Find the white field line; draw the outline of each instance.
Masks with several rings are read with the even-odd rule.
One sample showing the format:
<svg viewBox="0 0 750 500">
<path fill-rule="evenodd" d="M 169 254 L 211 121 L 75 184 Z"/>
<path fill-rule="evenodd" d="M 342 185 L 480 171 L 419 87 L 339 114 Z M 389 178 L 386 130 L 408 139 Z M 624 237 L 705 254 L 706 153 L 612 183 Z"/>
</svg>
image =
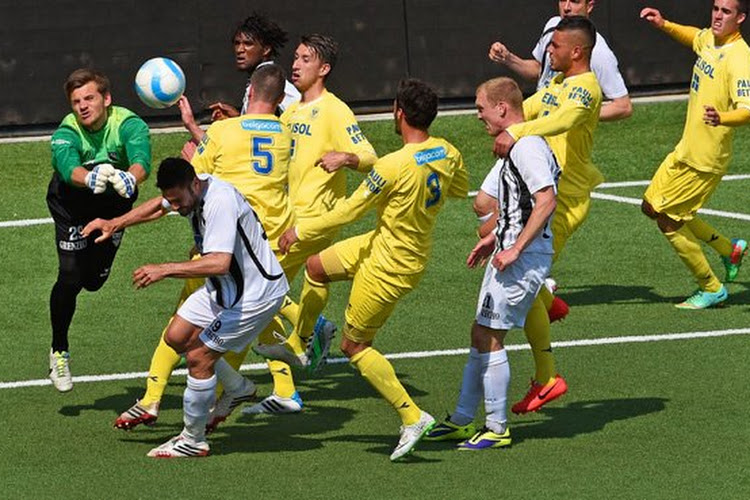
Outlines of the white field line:
<svg viewBox="0 0 750 500">
<path fill-rule="evenodd" d="M 647 186 L 650 182 L 650 180 L 643 180 L 639 181 L 625 181 L 619 182 L 603 183 L 597 186 L 597 189 L 610 189 L 615 188 L 628 187 Z M 727 175 L 722 178 L 722 181 L 745 180 L 750 179 L 750 174 L 738 174 L 736 175 Z"/>
<path fill-rule="evenodd" d="M 591 195 L 592 198 L 640 206 L 642 201 L 641 199 L 617 196 L 594 192 Z M 716 210 L 708 209 L 701 209 L 697 212 L 706 215 L 710 215 L 733 219 L 739 220 L 750 221 L 750 215 Z"/>
<path fill-rule="evenodd" d="M 724 330 L 632 336 L 612 337 L 553 342 L 552 346 L 556 348 L 579 347 L 673 341 L 724 337 L 750 334 L 750 328 Z M 386 359 L 421 359 L 448 356 L 466 355 L 469 351 L 467 348 L 459 349 L 397 353 L 385 355 Z M 142 379 L 148 377 L 148 372 L 129 372 L 100 375 L 73 376 L 74 383 L 86 383 L 125 380 Z M 13 389 L 51 385 L 51 381 L 46 379 L 0 382 L 0 389 Z M 241 365 L 241 371 L 255 371 L 267 369 L 266 363 L 254 363 Z M 508 351 L 515 351 L 530 350 L 529 344 L 513 344 L 505 346 Z M 331 364 L 340 364 L 348 362 L 347 358 L 339 357 L 327 360 Z M 187 369 L 174 370 L 173 375 L 183 376 L 187 374 Z"/>
</svg>

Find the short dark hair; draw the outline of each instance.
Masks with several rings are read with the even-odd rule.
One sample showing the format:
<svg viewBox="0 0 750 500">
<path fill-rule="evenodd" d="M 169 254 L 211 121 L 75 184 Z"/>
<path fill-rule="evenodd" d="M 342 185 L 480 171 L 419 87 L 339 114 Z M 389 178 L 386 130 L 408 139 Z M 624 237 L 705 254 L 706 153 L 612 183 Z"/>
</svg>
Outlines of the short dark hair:
<svg viewBox="0 0 750 500">
<path fill-rule="evenodd" d="M 250 79 L 250 83 L 254 98 L 263 102 L 276 103 L 284 94 L 286 80 L 283 69 L 278 64 L 265 64 L 256 68 Z"/>
<path fill-rule="evenodd" d="M 749 8 L 749 0 L 737 0 L 737 7 L 738 13 L 744 14 L 747 16 Z"/>
<path fill-rule="evenodd" d="M 562 19 L 556 27 L 556 31 L 577 31 L 581 33 L 587 41 L 585 43 L 590 53 L 596 42 L 597 35 L 596 28 L 592 21 L 586 17 L 582 16 L 570 16 Z"/>
<path fill-rule="evenodd" d="M 404 112 L 405 120 L 411 126 L 423 130 L 427 130 L 437 115 L 438 107 L 438 97 L 434 90 L 426 83 L 418 79 L 412 78 L 400 80 L 398 86 L 396 96 L 396 107 Z"/>
<path fill-rule="evenodd" d="M 323 63 L 328 63 L 332 71 L 336 63 L 339 47 L 336 41 L 330 36 L 315 33 L 313 34 L 304 35 L 300 37 L 300 43 L 311 49 Z"/>
<path fill-rule="evenodd" d="M 288 40 L 288 35 L 279 25 L 261 13 L 254 12 L 242 22 L 236 29 L 233 35 L 233 39 L 239 34 L 244 34 L 262 46 L 270 48 L 270 57 L 274 58 L 278 57 L 279 52 L 284 46 Z"/>
<path fill-rule="evenodd" d="M 98 92 L 105 95 L 110 93 L 110 82 L 107 76 L 98 70 L 86 68 L 81 68 L 72 72 L 68 77 L 64 85 L 64 90 L 68 99 L 73 91 L 87 84 L 92 81 L 96 83 Z"/>
<path fill-rule="evenodd" d="M 163 191 L 177 187 L 187 187 L 196 177 L 193 167 L 189 162 L 182 158 L 176 157 L 168 157 L 161 162 L 157 173 L 157 188 Z"/>
</svg>

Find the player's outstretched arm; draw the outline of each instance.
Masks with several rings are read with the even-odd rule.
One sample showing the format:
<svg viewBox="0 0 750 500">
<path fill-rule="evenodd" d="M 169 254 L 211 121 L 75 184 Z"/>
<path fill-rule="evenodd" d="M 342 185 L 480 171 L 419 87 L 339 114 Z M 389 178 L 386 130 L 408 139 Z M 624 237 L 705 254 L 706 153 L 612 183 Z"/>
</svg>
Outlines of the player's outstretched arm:
<svg viewBox="0 0 750 500">
<path fill-rule="evenodd" d="M 97 231 L 101 231 L 101 235 L 95 239 L 95 243 L 100 243 L 110 238 L 112 234 L 131 226 L 156 219 L 162 216 L 165 212 L 162 205 L 163 197 L 156 197 L 142 204 L 123 215 L 110 220 L 107 220 L 98 218 L 88 223 L 84 228 L 82 232 L 83 236 L 87 237 Z"/>
<path fill-rule="evenodd" d="M 524 79 L 530 81 L 534 81 L 538 80 L 541 72 L 541 64 L 534 59 L 523 59 L 511 52 L 505 45 L 500 42 L 494 42 L 490 48 L 488 56 L 490 60 L 498 64 L 506 66 L 512 71 L 520 76 Z"/>
<path fill-rule="evenodd" d="M 742 107 L 732 111 L 720 112 L 713 106 L 704 106 L 704 114 L 703 119 L 705 124 L 715 127 L 720 125 L 732 127 L 741 126 L 750 123 L 750 109 Z"/>
<path fill-rule="evenodd" d="M 646 7 L 640 12 L 640 17 L 648 22 L 653 26 L 663 31 L 679 43 L 688 47 L 692 47 L 693 41 L 700 30 L 696 27 L 680 25 L 666 20 L 662 15 L 659 10 L 650 7 Z"/>
<path fill-rule="evenodd" d="M 180 113 L 182 122 L 184 126 L 190 134 L 192 139 L 195 143 L 199 143 L 203 137 L 204 133 L 205 133 L 196 122 L 192 108 L 187 97 L 183 95 L 179 99 L 177 103 Z"/>
<path fill-rule="evenodd" d="M 185 279 L 188 278 L 202 278 L 227 274 L 230 268 L 232 256 L 232 253 L 216 252 L 209 252 L 200 259 L 174 263 L 152 264 L 142 266 L 135 270 L 133 274 L 133 284 L 137 289 L 144 288 L 163 279 L 168 277 Z"/>
</svg>

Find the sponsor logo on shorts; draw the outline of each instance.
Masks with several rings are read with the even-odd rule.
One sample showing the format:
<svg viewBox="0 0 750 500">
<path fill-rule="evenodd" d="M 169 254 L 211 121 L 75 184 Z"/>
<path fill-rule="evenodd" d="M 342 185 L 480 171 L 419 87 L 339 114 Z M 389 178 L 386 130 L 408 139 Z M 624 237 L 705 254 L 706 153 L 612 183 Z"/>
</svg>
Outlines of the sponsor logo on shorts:
<svg viewBox="0 0 750 500">
<path fill-rule="evenodd" d="M 75 241 L 59 241 L 59 249 L 66 251 L 76 251 L 85 249 L 88 245 L 88 240 L 79 240 Z"/>
<path fill-rule="evenodd" d="M 488 309 L 482 308 L 480 312 L 480 316 L 491 320 L 499 320 L 500 318 L 500 314 Z"/>
<path fill-rule="evenodd" d="M 209 340 L 214 343 L 220 346 L 223 346 L 225 340 L 221 338 L 216 334 L 221 328 L 222 324 L 220 320 L 215 320 L 209 327 L 205 329 L 204 333 Z"/>
</svg>

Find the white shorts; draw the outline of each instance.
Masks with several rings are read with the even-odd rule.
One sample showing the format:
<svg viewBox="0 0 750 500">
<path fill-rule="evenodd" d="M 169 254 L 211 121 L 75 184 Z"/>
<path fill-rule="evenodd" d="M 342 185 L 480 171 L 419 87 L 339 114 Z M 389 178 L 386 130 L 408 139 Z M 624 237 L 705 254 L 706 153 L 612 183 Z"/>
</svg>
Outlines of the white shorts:
<svg viewBox="0 0 750 500">
<path fill-rule="evenodd" d="M 523 327 L 526 316 L 542 285 L 549 274 L 553 255 L 536 253 L 522 253 L 517 261 L 501 273 L 488 262 L 479 296 L 476 315 L 476 320 L 479 325 L 496 330 L 508 330 L 514 327 Z"/>
<path fill-rule="evenodd" d="M 189 296 L 178 310 L 177 315 L 194 325 L 203 328 L 199 338 L 210 349 L 219 352 L 233 351 L 240 352 L 264 330 L 278 311 L 283 301 L 283 296 L 262 303 L 250 304 L 240 304 L 232 308 L 221 308 L 211 297 L 205 285 Z"/>
</svg>

